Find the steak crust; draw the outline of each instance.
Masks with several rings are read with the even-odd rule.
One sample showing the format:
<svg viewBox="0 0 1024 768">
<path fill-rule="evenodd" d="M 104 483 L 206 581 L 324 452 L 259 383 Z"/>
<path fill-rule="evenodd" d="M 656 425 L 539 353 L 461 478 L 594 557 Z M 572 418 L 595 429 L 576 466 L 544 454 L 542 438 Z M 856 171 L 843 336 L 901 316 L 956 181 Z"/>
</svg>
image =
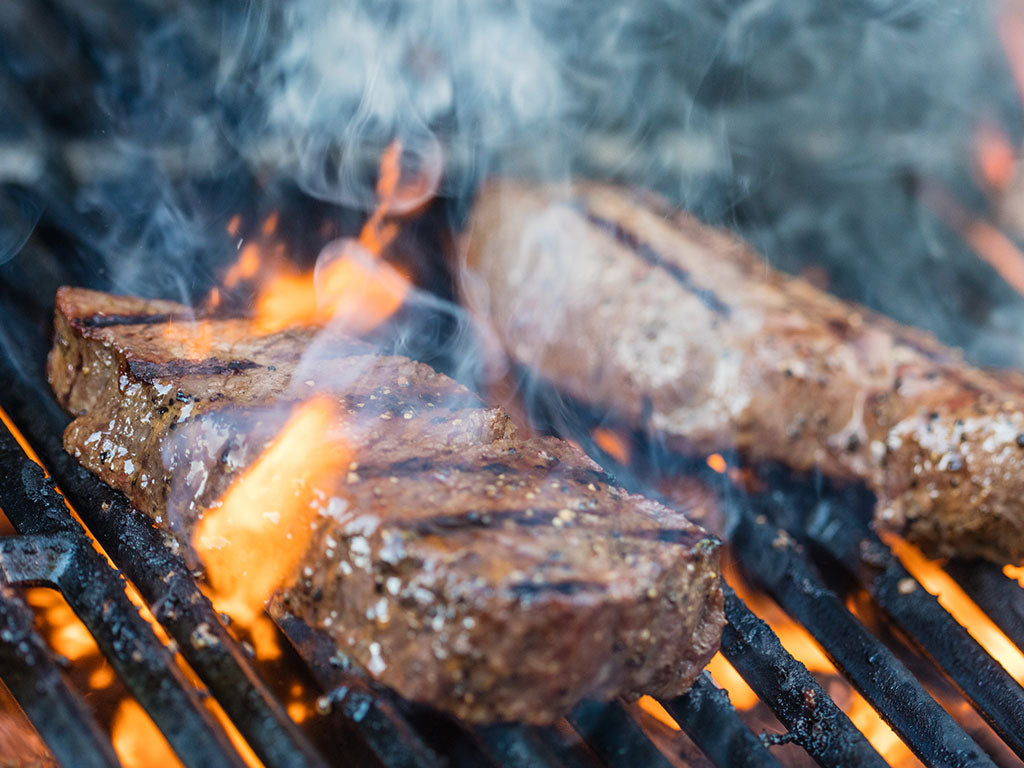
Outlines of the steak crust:
<svg viewBox="0 0 1024 768">
<path fill-rule="evenodd" d="M 299 329 L 256 338 L 242 319 L 191 319 L 183 306 L 63 287 L 57 294 L 56 337 L 49 361 L 49 377 L 60 403 L 76 417 L 65 432 L 65 448 L 187 546 L 197 521 L 277 434 L 295 405 L 317 392 L 334 398 L 358 462 L 323 491 L 309 549 L 274 604 L 332 636 L 340 651 L 404 697 L 439 707 L 470 721 L 514 720 L 549 724 L 585 697 L 674 696 L 686 690 L 717 649 L 723 621 L 718 542 L 677 512 L 619 489 L 579 448 L 552 438 L 520 440 L 504 410 L 484 407 L 473 394 L 449 378 L 405 357 L 373 355 L 362 343 Z"/>
<path fill-rule="evenodd" d="M 876 523 L 909 538 L 932 556 L 981 556 L 1004 564 L 1024 558 L 1024 395 L 1010 380 L 967 365 L 958 351 L 943 346 L 927 333 L 901 325 L 777 271 L 735 237 L 703 225 L 649 194 L 597 183 L 555 188 L 499 179 L 483 189 L 477 201 L 466 237 L 462 292 L 495 346 L 575 398 L 616 411 L 635 426 L 684 452 L 705 453 L 737 448 L 751 461 L 775 460 L 800 470 L 819 468 L 833 477 L 864 480 L 877 496 Z"/>
</svg>

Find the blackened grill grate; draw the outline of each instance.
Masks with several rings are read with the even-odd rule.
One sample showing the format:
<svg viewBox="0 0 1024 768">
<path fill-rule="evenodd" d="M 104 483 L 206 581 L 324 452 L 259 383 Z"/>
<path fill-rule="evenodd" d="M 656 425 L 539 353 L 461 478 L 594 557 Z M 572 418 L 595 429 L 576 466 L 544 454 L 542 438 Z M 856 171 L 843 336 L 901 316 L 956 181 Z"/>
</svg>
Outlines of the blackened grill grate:
<svg viewBox="0 0 1024 768">
<path fill-rule="evenodd" d="M 52 399 L 41 375 L 48 311 L 43 290 L 37 300 L 22 294 L 1 297 L 19 310 L 9 331 L 37 351 L 35 368 L 27 373 L 9 358 L 0 362 L 0 405 L 21 428 L 84 523 L 142 595 L 188 661 L 266 766 L 380 763 L 389 766 L 499 765 L 512 766 L 673 765 L 673 756 L 664 754 L 622 705 L 584 702 L 568 718 L 576 738 L 560 730 L 515 726 L 467 728 L 438 713 L 400 701 L 350 669 L 338 666 L 323 639 L 298 620 L 281 621 L 281 628 L 306 661 L 325 692 L 323 707 L 344 754 L 320 756 L 301 730 L 294 725 L 200 591 L 183 560 L 168 549 L 161 534 L 121 496 L 91 476 L 63 451 L 60 436 L 67 420 Z M 1024 692 L 904 570 L 855 513 L 864 500 L 854 497 L 807 505 L 771 498 L 733 503 L 732 546 L 745 571 L 816 637 L 834 662 L 926 765 L 994 765 L 993 760 L 931 696 L 890 650 L 847 610 L 838 594 L 822 578 L 810 551 L 825 553 L 869 592 L 897 626 L 945 670 L 1010 749 L 1022 754 Z M 128 602 L 116 571 L 92 550 L 87 535 L 5 428 L 0 431 L 0 504 L 21 535 L 0 541 L 0 674 L 59 761 L 77 766 L 86 752 L 95 765 L 114 765 L 113 752 L 78 695 L 65 684 L 11 584 L 55 585 L 84 620 L 121 676 L 188 766 L 240 764 L 240 759 L 152 631 Z M 662 703 L 711 762 L 721 766 L 778 764 L 769 747 L 793 741 L 821 766 L 884 765 L 883 760 L 803 666 L 789 655 L 769 628 L 729 589 L 723 653 L 789 732 L 756 736 L 705 674 L 687 696 Z M 1024 599 L 1018 586 L 990 567 L 953 562 L 948 569 L 1014 639 L 1020 639 L 1019 615 L 1012 609 Z M 215 642 L 193 643 L 197 629 Z"/>
</svg>

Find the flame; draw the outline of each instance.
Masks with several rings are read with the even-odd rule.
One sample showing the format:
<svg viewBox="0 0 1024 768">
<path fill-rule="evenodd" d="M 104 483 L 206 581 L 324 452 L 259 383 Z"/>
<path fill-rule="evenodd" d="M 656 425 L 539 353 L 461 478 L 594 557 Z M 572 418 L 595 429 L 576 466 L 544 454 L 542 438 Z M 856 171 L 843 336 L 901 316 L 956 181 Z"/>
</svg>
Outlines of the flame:
<svg viewBox="0 0 1024 768">
<path fill-rule="evenodd" d="M 591 437 L 599 448 L 621 465 L 628 465 L 630 462 L 630 450 L 627 442 L 617 433 L 605 427 L 595 427 L 591 433 Z"/>
<path fill-rule="evenodd" d="M 261 288 L 255 303 L 255 333 L 267 334 L 298 326 L 319 326 L 331 321 L 339 322 L 353 333 L 362 334 L 374 329 L 394 314 L 403 304 L 411 288 L 409 277 L 381 258 L 398 233 L 397 217 L 411 214 L 428 199 L 436 187 L 439 173 L 432 165 L 409 181 L 402 178 L 402 144 L 395 140 L 382 155 L 376 192 L 378 204 L 356 238 L 342 238 L 327 244 L 320 253 L 313 273 L 303 273 L 284 267 Z M 259 271 L 259 248 L 249 243 L 224 279 L 228 287 L 242 279 L 249 279 Z M 276 215 L 264 222 L 263 235 L 271 235 L 277 228 Z"/>
<path fill-rule="evenodd" d="M 740 710 L 748 710 L 753 708 L 759 701 L 758 697 L 735 669 L 719 651 L 714 656 L 709 664 L 708 669 L 716 683 L 726 691 L 733 706 Z"/>
<path fill-rule="evenodd" d="M 1016 154 L 1010 140 L 1005 131 L 998 125 L 989 121 L 984 121 L 978 126 L 974 142 L 976 167 L 981 180 L 992 189 L 998 191 L 1005 190 L 1013 180 L 1016 169 Z"/>
<path fill-rule="evenodd" d="M 658 701 L 647 695 L 643 695 L 637 701 L 637 705 L 646 713 L 662 724 L 673 730 L 677 731 L 681 730 L 679 725 Z"/>
<path fill-rule="evenodd" d="M 940 603 L 974 638 L 994 658 L 1020 683 L 1024 685 L 1024 655 L 991 620 L 984 612 L 936 562 L 928 560 L 916 547 L 894 535 L 884 535 L 885 540 L 904 566 L 925 589 L 936 597 Z"/>
<path fill-rule="evenodd" d="M 922 197 L 944 221 L 957 231 L 970 248 L 1000 274 L 1004 281 L 1020 293 L 1024 295 L 1024 254 L 1010 238 L 991 222 L 971 214 L 947 192 L 935 184 L 922 186 Z"/>
<path fill-rule="evenodd" d="M 771 627 L 786 650 L 795 658 L 804 664 L 827 689 L 831 696 L 884 759 L 892 766 L 915 766 L 920 764 L 909 749 L 879 716 L 866 700 L 857 693 L 841 675 L 809 632 L 787 615 L 777 604 L 764 594 L 753 590 L 745 583 L 731 562 L 724 561 L 723 572 L 728 582 L 751 609 Z M 715 673 L 722 674 L 722 667 L 711 669 L 715 679 L 727 689 L 735 705 L 740 709 L 744 708 L 733 695 L 733 688 Z M 838 697 L 838 687 L 845 694 Z"/>
<path fill-rule="evenodd" d="M 44 586 L 25 589 L 25 600 L 35 611 L 46 630 L 45 634 L 52 648 L 72 661 L 90 661 L 103 659 L 100 650 L 85 626 L 78 618 L 59 592 Z M 124 768 L 148 768 L 153 765 L 172 766 L 179 764 L 168 748 L 169 759 L 164 762 L 153 762 L 145 751 L 137 752 L 135 748 L 136 737 L 117 732 L 117 728 L 133 730 L 138 719 L 130 713 L 122 719 L 115 717 L 112 727 L 112 741 Z M 218 703 L 211 697 L 205 700 L 205 704 L 222 726 L 247 765 L 257 768 L 262 764 Z M 124 581 L 127 596 L 163 644 L 168 645 L 170 641 L 162 626 L 158 623 L 139 593 L 130 582 Z M 0 407 L 0 421 L 6 426 L 27 456 L 49 476 L 38 455 L 4 410 Z M 116 677 L 113 669 L 105 661 L 89 675 L 88 683 L 95 689 L 104 689 L 114 684 Z M 65 500 L 69 513 L 82 527 L 91 545 L 113 569 L 117 567 L 101 545 L 92 536 L 74 508 Z M 175 660 L 193 685 L 201 688 L 201 682 L 179 653 L 174 653 Z M 163 737 L 134 700 L 130 700 L 126 708 L 135 707 L 162 742 Z M 119 738 L 124 743 L 125 753 L 118 746 Z"/>
<path fill-rule="evenodd" d="M 1004 566 L 1003 571 L 1004 575 L 1008 578 L 1017 580 L 1021 587 L 1024 588 L 1024 567 L 1011 565 Z"/>
<path fill-rule="evenodd" d="M 115 714 L 112 726 L 112 743 L 122 763 L 127 766 L 180 766 L 181 764 L 159 730 L 139 704 L 133 699 L 124 699 Z"/>
<path fill-rule="evenodd" d="M 251 624 L 262 611 L 265 601 L 295 570 L 308 544 L 316 512 L 316 487 L 341 471 L 351 460 L 351 451 L 343 444 L 330 438 L 329 432 L 336 423 L 336 406 L 328 398 L 319 396 L 298 407 L 275 440 L 243 475 L 234 481 L 220 502 L 209 509 L 196 528 L 194 542 L 197 553 L 204 562 L 214 604 L 244 625 Z"/>
<path fill-rule="evenodd" d="M 242 220 L 240 214 L 234 214 L 229 220 L 225 228 L 228 235 L 235 238 L 239 233 Z"/>
<path fill-rule="evenodd" d="M 717 453 L 713 453 L 707 457 L 706 463 L 711 469 L 720 474 L 723 474 L 727 471 L 728 467 L 727 463 L 722 455 Z"/>
<path fill-rule="evenodd" d="M 279 221 L 279 214 L 277 211 L 273 211 L 263 220 L 261 227 L 262 234 L 265 236 L 270 236 L 276 233 Z"/>
<path fill-rule="evenodd" d="M 239 252 L 239 256 L 235 263 L 230 267 L 223 280 L 225 287 L 232 288 L 244 280 L 251 279 L 257 275 L 262 261 L 259 245 L 253 241 L 244 245 Z"/>
</svg>

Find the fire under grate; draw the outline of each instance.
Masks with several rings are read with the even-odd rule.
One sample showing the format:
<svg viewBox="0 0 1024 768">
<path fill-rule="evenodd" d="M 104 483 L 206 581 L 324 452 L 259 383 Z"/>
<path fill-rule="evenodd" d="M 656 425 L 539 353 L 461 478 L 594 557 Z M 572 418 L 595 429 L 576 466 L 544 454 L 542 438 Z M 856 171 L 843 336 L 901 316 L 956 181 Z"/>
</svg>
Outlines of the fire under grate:
<svg viewBox="0 0 1024 768">
<path fill-rule="evenodd" d="M 125 684 L 150 715 L 186 766 L 244 764 L 174 661 L 172 649 L 180 652 L 262 761 L 269 766 L 329 765 L 672 766 L 680 758 L 652 739 L 626 707 L 617 703 L 582 702 L 561 727 L 498 726 L 468 727 L 444 715 L 400 700 L 341 662 L 315 630 L 287 616 L 278 622 L 323 691 L 317 714 L 328 719 L 339 752 L 323 755 L 293 722 L 201 591 L 188 567 L 147 519 L 63 452 L 60 435 L 67 422 L 41 376 L 49 315 L 47 287 L 31 299 L 25 291 L 1 298 L 17 311 L 10 331 L 37 353 L 33 369 L 6 358 L 0 365 L 0 404 L 54 477 L 50 482 L 6 428 L 0 430 L 0 505 L 20 535 L 0 540 L 0 675 L 55 756 L 64 765 L 115 765 L 114 751 L 78 693 L 66 685 L 53 655 L 32 626 L 31 612 L 18 595 L 17 584 L 56 586 L 87 626 Z M 746 574 L 816 638 L 831 660 L 925 765 L 994 766 L 1024 755 L 1024 690 L 933 598 L 865 524 L 863 492 L 817 496 L 812 488 L 801 497 L 783 493 L 748 496 L 722 490 L 729 510 L 731 550 Z M 773 745 L 796 744 L 820 766 L 885 765 L 884 761 L 806 668 L 784 649 L 775 633 L 728 588 L 722 653 L 787 731 L 755 734 L 706 672 L 686 696 L 661 703 L 710 762 L 720 766 L 779 764 Z M 822 577 L 822 562 L 868 593 L 894 628 L 939 667 L 1003 742 L 982 746 L 937 701 L 882 639 L 849 611 L 834 583 Z M 951 562 L 946 568 L 1019 646 L 1024 590 L 992 566 Z M 126 597 L 120 575 L 133 582 L 176 647 L 165 647 Z M 118 567 L 108 565 L 53 488 L 53 481 Z M 628 486 L 630 470 L 617 467 Z"/>
</svg>

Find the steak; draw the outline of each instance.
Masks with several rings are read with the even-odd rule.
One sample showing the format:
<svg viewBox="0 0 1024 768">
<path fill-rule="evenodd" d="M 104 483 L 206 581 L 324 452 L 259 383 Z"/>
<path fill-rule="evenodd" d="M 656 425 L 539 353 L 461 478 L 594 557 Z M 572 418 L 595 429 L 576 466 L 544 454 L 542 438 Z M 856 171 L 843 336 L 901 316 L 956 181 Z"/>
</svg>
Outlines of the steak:
<svg viewBox="0 0 1024 768">
<path fill-rule="evenodd" d="M 256 337 L 245 319 L 192 318 L 184 306 L 62 287 L 57 294 L 56 337 L 49 361 L 49 377 L 60 403 L 75 416 L 64 435 L 66 450 L 188 547 L 198 522 L 273 439 L 297 405 L 315 394 L 329 396 L 339 407 L 339 422 L 358 459 L 322 490 L 308 550 L 273 604 L 329 635 L 343 654 L 404 697 L 441 708 L 472 722 L 511 720 L 549 724 L 585 697 L 674 696 L 686 690 L 718 647 L 723 615 L 718 543 L 678 512 L 624 491 L 574 445 L 552 438 L 519 439 L 505 411 L 485 407 L 465 387 L 424 365 L 400 356 L 375 355 L 365 344 L 322 330 L 292 330 Z"/>
<path fill-rule="evenodd" d="M 467 231 L 462 293 L 483 327 L 492 357 L 506 355 L 575 399 L 614 411 L 635 427 L 682 452 L 701 454 L 737 448 L 748 461 L 779 461 L 798 470 L 819 469 L 836 478 L 864 481 L 877 496 L 876 523 L 909 538 L 932 556 L 963 555 L 1015 563 L 1024 558 L 1024 397 L 1011 376 L 999 376 L 968 365 L 959 353 L 931 337 L 825 293 L 804 280 L 775 271 L 739 239 L 701 224 L 650 194 L 598 183 L 581 183 L 570 189 L 498 180 L 481 190 Z"/>
</svg>

